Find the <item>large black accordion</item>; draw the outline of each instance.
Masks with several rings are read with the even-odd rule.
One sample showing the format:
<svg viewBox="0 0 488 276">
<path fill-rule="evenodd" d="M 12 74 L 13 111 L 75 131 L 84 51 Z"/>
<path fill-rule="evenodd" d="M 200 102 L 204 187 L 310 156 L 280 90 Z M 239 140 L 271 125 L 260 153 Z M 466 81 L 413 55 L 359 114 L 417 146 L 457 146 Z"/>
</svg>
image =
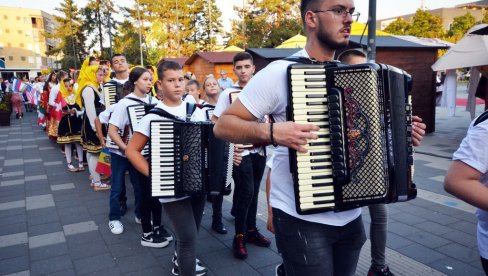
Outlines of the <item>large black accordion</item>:
<svg viewBox="0 0 488 276">
<path fill-rule="evenodd" d="M 341 211 L 377 203 L 389 203 L 409 200 L 416 197 L 416 187 L 412 182 L 413 160 L 411 132 L 412 112 L 410 102 L 411 77 L 405 72 L 392 66 L 381 64 L 339 65 L 292 64 L 288 68 L 289 92 L 287 114 L 287 119 L 302 124 L 313 124 L 320 127 L 317 140 L 310 140 L 307 146 L 309 152 L 302 154 L 290 149 L 290 167 L 293 177 L 297 213 L 308 214 L 329 211 Z"/>
<path fill-rule="evenodd" d="M 130 124 L 130 138 L 133 135 L 135 126 L 137 126 L 142 118 L 152 109 L 155 107 L 155 104 L 138 104 L 136 105 L 131 105 L 127 107 L 127 112 Z M 146 144 L 146 145 L 140 153 L 144 156 L 148 156 L 149 154 L 149 144 Z"/>
<path fill-rule="evenodd" d="M 150 167 L 151 193 L 153 197 L 179 197 L 206 194 L 217 195 L 224 190 L 224 171 L 221 165 L 225 163 L 225 151 L 228 147 L 228 143 L 213 136 L 213 124 L 209 122 L 185 122 L 166 120 L 159 120 L 150 122 Z"/>
</svg>

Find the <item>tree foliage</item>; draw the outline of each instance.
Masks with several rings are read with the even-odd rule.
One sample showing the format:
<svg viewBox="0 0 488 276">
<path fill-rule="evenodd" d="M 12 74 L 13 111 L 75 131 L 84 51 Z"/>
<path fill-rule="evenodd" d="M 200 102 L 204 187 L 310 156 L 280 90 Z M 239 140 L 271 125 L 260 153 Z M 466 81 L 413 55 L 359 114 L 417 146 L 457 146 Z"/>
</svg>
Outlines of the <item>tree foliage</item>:
<svg viewBox="0 0 488 276">
<path fill-rule="evenodd" d="M 406 35 L 411 27 L 411 24 L 403 19 L 404 18 L 399 17 L 394 21 L 389 24 L 384 30 L 384 31 L 392 34 L 401 35 Z"/>
<path fill-rule="evenodd" d="M 456 17 L 453 20 L 453 24 L 452 22 L 451 28 L 448 32 L 447 35 L 451 37 L 461 38 L 466 32 L 467 31 L 476 24 L 476 20 L 474 16 L 473 16 L 468 11 L 465 15 Z"/>
<path fill-rule="evenodd" d="M 54 40 L 59 42 L 56 47 L 49 48 L 46 54 L 49 55 L 63 55 L 60 61 L 62 69 L 75 68 L 80 68 L 82 60 L 86 54 L 86 49 L 84 43 L 86 39 L 81 27 L 82 23 L 82 19 L 80 15 L 78 7 L 75 5 L 73 0 L 64 0 L 56 10 L 61 14 L 54 17 L 58 25 L 53 34 L 46 34 L 47 38 Z"/>
<path fill-rule="evenodd" d="M 300 0 L 251 0 L 244 9 L 236 7 L 233 8 L 239 13 L 239 18 L 232 21 L 231 32 L 227 33 L 228 38 L 227 45 L 234 45 L 245 48 L 270 47 L 276 47 L 285 40 L 299 33 L 304 33 L 300 16 L 299 8 Z"/>
<path fill-rule="evenodd" d="M 444 34 L 442 24 L 442 20 L 440 16 L 433 15 L 428 10 L 418 9 L 414 15 L 409 22 L 405 21 L 404 19 L 400 18 L 394 21 L 383 30 L 392 34 L 403 35 L 410 35 L 419 37 L 438 38 L 442 37 Z"/>
</svg>

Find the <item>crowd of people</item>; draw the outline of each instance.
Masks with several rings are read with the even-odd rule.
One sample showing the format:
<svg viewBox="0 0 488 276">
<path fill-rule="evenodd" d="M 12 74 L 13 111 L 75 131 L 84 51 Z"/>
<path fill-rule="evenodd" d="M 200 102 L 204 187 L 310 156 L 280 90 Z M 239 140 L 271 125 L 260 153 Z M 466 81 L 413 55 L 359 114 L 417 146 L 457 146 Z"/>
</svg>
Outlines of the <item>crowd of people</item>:
<svg viewBox="0 0 488 276">
<path fill-rule="evenodd" d="M 250 243 L 260 247 L 269 247 L 272 241 L 259 232 L 256 221 L 260 183 L 267 165 L 268 229 L 275 234 L 276 244 L 284 262 L 275 268 L 277 275 L 354 275 L 362 246 L 366 239 L 360 208 L 339 212 L 324 212 L 305 216 L 296 212 L 293 183 L 289 167 L 289 148 L 305 153 L 307 143 L 318 138 L 316 125 L 295 123 L 286 120 L 287 93 L 286 68 L 295 61 L 283 60 L 273 62 L 256 75 L 252 56 L 244 51 L 233 56 L 233 71 L 237 78 L 235 83 L 224 70 L 220 71 L 220 78 L 207 74 L 202 84 L 184 73 L 183 69 L 178 63 L 162 60 L 155 66 L 129 68 L 128 62 L 123 54 L 114 54 L 109 62 L 89 57 L 84 61 L 81 70 L 69 73 L 61 71 L 37 78 L 33 84 L 39 91 L 38 100 L 39 124 L 44 127 L 49 138 L 57 142 L 65 155 L 68 170 L 73 173 L 84 171 L 87 164 L 89 174 L 87 184 L 95 191 L 107 191 L 108 215 L 108 226 L 114 235 L 125 233 L 121 218 L 128 210 L 125 180 L 128 172 L 134 196 L 134 221 L 141 224 L 141 245 L 156 248 L 166 247 L 174 240 L 173 275 L 205 275 L 208 271 L 195 255 L 199 229 L 206 199 L 212 203 L 212 230 L 223 235 L 229 232 L 222 219 L 222 206 L 224 194 L 208 196 L 202 194 L 177 197 L 156 198 L 151 196 L 150 164 L 151 157 L 143 150 L 151 139 L 150 122 L 164 118 L 189 122 L 209 121 L 215 124 L 214 132 L 217 137 L 234 143 L 232 215 L 235 219 L 231 253 L 238 259 L 245 259 L 248 255 L 247 247 Z M 293 56 L 298 59 L 325 62 L 338 58 L 344 64 L 366 63 L 366 54 L 360 50 L 349 50 L 336 57 L 336 51 L 348 45 L 352 21 L 357 14 L 352 0 L 302 0 L 300 9 L 307 39 L 306 47 Z M 483 200 L 488 166 L 487 154 L 478 150 L 488 134 L 485 120 L 478 119 L 470 128 L 468 136 L 455 156 L 455 161 L 446 178 L 446 190 L 486 210 L 486 204 Z M 387 207 L 383 204 L 369 206 L 371 218 L 372 261 L 368 276 L 393 275 L 385 261 Z M 487 271 L 486 213 L 481 212 L 478 231 L 483 265 Z M 421 118 L 412 116 L 412 144 L 419 146 L 425 132 Z M 150 111 L 136 124 L 129 119 L 127 107 L 135 104 L 143 105 Z M 111 103 L 103 89 L 109 85 L 119 87 L 121 92 L 116 102 Z M 100 163 L 107 161 L 99 156 L 102 150 L 109 151 L 111 171 L 101 174 Z M 277 147 L 272 157 L 267 159 L 266 148 L 269 144 Z M 22 106 L 14 108 L 18 118 L 23 117 Z M 480 193 L 473 194 L 465 188 L 479 189 Z M 163 209 L 169 221 L 162 221 Z"/>
</svg>

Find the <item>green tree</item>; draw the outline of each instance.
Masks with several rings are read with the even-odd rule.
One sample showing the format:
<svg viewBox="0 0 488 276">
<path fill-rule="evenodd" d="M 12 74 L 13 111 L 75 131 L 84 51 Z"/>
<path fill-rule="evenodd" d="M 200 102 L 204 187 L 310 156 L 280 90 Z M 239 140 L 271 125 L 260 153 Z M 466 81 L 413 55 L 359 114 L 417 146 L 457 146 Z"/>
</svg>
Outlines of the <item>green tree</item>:
<svg viewBox="0 0 488 276">
<path fill-rule="evenodd" d="M 465 15 L 456 17 L 453 20 L 453 24 L 452 22 L 451 28 L 448 32 L 447 35 L 453 37 L 462 37 L 466 32 L 467 31 L 476 24 L 476 20 L 468 11 Z"/>
<path fill-rule="evenodd" d="M 60 16 L 56 15 L 54 17 L 57 23 L 57 27 L 52 34 L 46 34 L 46 37 L 60 42 L 57 47 L 49 48 L 46 54 L 49 55 L 56 55 L 60 54 L 63 56 L 60 61 L 62 69 L 76 68 L 80 68 L 83 58 L 87 53 L 84 43 L 86 39 L 81 28 L 81 21 L 80 12 L 77 6 L 75 5 L 73 0 L 64 0 L 64 2 L 60 3 L 60 6 L 55 8 L 56 11 L 60 12 Z"/>
<path fill-rule="evenodd" d="M 488 24 L 488 11 L 485 11 L 483 14 L 483 19 L 482 17 L 481 23 Z"/>
<path fill-rule="evenodd" d="M 406 35 L 411 27 L 411 24 L 404 20 L 403 18 L 399 17 L 394 21 L 389 24 L 384 30 L 386 32 L 391 34 L 400 35 Z"/>
<path fill-rule="evenodd" d="M 141 59 L 139 41 L 139 31 L 137 25 L 127 19 L 119 24 L 118 35 L 114 39 L 114 53 L 120 53 L 125 55 L 127 60 L 131 64 L 141 64 Z M 144 50 L 143 53 L 144 64 L 148 64 L 147 57 L 147 51 Z"/>
<path fill-rule="evenodd" d="M 420 37 L 437 38 L 442 37 L 444 33 L 442 25 L 442 18 L 439 16 L 433 15 L 427 10 L 418 9 L 413 17 L 412 21 L 411 26 L 407 34 L 410 35 Z"/>
<path fill-rule="evenodd" d="M 86 6 L 81 10 L 84 17 L 83 24 L 83 29 L 87 37 L 91 37 L 92 38 L 89 44 L 89 48 L 93 48 L 97 43 L 100 50 L 100 58 L 105 59 L 110 59 L 110 52 L 103 45 L 104 41 L 108 41 L 110 32 L 113 36 L 112 30 L 115 29 L 117 22 L 113 20 L 112 14 L 116 13 L 115 7 L 112 0 L 89 0 Z"/>
</svg>

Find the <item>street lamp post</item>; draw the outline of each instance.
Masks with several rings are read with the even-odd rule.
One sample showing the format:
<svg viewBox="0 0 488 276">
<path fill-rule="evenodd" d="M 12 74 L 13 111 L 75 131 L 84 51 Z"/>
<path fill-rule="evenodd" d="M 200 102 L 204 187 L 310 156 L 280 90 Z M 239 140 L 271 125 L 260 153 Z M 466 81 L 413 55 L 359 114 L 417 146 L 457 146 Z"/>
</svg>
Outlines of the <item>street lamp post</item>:
<svg viewBox="0 0 488 276">
<path fill-rule="evenodd" d="M 376 57 L 376 0 L 369 0 L 369 8 L 368 25 L 368 29 L 367 54 L 367 58 L 369 62 L 374 62 Z"/>
<path fill-rule="evenodd" d="M 140 11 L 139 0 L 137 0 L 137 9 L 139 24 L 139 34 L 140 52 L 141 66 L 144 66 L 143 56 L 142 43 L 142 30 L 141 32 L 142 27 L 142 23 L 140 15 Z"/>
</svg>

